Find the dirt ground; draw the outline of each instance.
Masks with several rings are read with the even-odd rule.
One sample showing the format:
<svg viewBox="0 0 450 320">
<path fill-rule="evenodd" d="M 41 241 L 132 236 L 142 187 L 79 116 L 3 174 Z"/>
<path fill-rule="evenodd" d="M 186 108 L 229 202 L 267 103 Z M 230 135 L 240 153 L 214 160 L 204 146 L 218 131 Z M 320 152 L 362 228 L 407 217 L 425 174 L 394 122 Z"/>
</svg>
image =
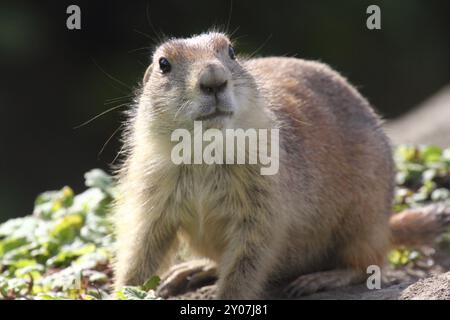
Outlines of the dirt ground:
<svg viewBox="0 0 450 320">
<path fill-rule="evenodd" d="M 450 253 L 447 246 L 437 249 L 429 247 L 421 248 L 422 258 L 401 268 L 394 268 L 387 265 L 383 271 L 383 283 L 381 289 L 369 290 L 364 284 L 347 287 L 331 291 L 317 293 L 309 296 L 302 297 L 301 300 L 315 300 L 319 299 L 346 300 L 413 300 L 417 299 L 422 300 L 450 300 Z M 217 288 L 216 285 L 210 285 L 170 298 L 171 299 L 214 299 Z"/>
<path fill-rule="evenodd" d="M 378 290 L 368 290 L 364 285 L 360 285 L 326 292 L 318 293 L 301 298 L 303 300 L 324 300 L 328 299 L 337 300 L 424 300 L 450 300 L 450 272 L 439 274 L 415 281 L 408 281 L 397 284 L 387 285 Z M 203 287 L 195 291 L 186 293 L 182 295 L 171 298 L 173 299 L 214 299 L 216 291 L 216 286 L 212 285 Z"/>
</svg>

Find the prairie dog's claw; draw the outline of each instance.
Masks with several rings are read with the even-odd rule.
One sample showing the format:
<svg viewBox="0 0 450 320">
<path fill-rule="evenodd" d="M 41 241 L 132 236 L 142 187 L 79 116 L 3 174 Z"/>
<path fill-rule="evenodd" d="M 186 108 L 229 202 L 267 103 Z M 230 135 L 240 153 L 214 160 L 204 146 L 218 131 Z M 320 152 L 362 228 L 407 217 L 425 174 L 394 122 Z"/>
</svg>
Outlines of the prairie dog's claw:
<svg viewBox="0 0 450 320">
<path fill-rule="evenodd" d="M 217 279 L 217 270 L 214 263 L 206 259 L 202 259 L 198 260 L 194 260 L 182 263 L 174 266 L 164 275 L 162 277 L 161 283 L 157 289 L 157 295 L 165 298 L 178 295 L 214 283 Z"/>
</svg>

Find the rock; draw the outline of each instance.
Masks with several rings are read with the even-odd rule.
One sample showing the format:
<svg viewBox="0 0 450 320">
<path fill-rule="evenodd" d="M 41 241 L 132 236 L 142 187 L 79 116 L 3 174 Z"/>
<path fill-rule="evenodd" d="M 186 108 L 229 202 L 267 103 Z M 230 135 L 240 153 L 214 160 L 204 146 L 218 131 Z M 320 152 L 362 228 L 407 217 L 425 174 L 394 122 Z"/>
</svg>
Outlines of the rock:
<svg viewBox="0 0 450 320">
<path fill-rule="evenodd" d="M 450 300 L 450 272 L 447 273 L 420 280 L 417 282 L 407 287 L 400 295 L 400 299 L 405 300 Z"/>
<path fill-rule="evenodd" d="M 444 148 L 450 146 L 450 86 L 449 84 L 420 105 L 402 117 L 387 122 L 385 126 L 386 132 L 391 139 L 394 145 L 406 143 L 409 144 L 433 144 Z"/>
<path fill-rule="evenodd" d="M 369 290 L 363 285 L 355 286 L 327 292 L 319 293 L 302 298 L 307 300 L 314 299 L 353 300 L 450 300 L 450 272 L 447 273 L 433 276 L 423 279 L 421 279 L 414 283 L 409 282 L 393 285 L 377 290 Z"/>
</svg>

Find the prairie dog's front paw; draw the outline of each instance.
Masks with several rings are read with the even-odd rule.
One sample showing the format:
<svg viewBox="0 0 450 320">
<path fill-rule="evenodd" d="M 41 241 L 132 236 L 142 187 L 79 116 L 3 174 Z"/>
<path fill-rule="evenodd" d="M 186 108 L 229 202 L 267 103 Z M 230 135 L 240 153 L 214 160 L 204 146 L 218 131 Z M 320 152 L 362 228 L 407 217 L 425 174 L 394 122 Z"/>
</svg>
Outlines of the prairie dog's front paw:
<svg viewBox="0 0 450 320">
<path fill-rule="evenodd" d="M 161 283 L 157 290 L 157 294 L 162 297 L 165 298 L 178 295 L 208 285 L 213 284 L 217 279 L 217 270 L 214 263 L 206 259 L 199 259 L 186 262 L 173 266 L 162 278 Z"/>
</svg>

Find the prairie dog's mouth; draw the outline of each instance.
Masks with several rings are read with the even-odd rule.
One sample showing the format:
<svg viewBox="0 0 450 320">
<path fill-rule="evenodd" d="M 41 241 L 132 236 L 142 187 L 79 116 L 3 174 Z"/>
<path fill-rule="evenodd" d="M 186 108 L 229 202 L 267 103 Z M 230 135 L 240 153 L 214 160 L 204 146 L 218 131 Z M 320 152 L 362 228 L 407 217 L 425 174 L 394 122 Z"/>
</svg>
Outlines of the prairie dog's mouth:
<svg viewBox="0 0 450 320">
<path fill-rule="evenodd" d="M 207 115 L 203 115 L 196 118 L 195 120 L 200 121 L 208 120 L 220 117 L 231 117 L 233 114 L 233 112 L 229 111 L 225 111 L 217 110 Z"/>
</svg>

